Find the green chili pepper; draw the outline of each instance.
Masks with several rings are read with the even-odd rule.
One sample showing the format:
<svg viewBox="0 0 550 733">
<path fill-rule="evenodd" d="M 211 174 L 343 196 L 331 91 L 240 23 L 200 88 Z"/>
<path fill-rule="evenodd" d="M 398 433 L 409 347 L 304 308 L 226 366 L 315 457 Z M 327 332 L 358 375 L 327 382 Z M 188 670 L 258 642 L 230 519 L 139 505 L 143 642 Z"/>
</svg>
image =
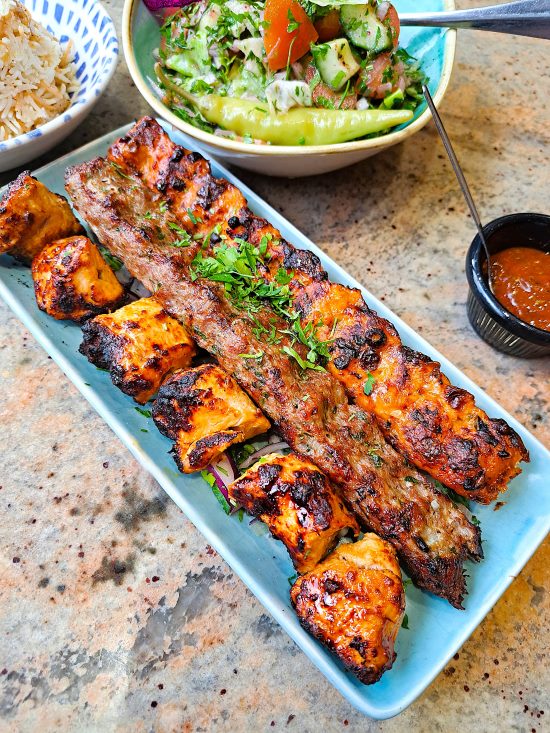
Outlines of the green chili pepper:
<svg viewBox="0 0 550 733">
<path fill-rule="evenodd" d="M 160 80 L 168 91 L 194 105 L 201 114 L 209 123 L 231 131 L 243 137 L 247 136 L 277 145 L 329 145 L 353 140 L 410 121 L 413 116 L 412 111 L 404 109 L 400 110 L 377 109 L 357 110 L 337 110 L 313 108 L 295 108 L 285 113 L 272 114 L 258 102 L 221 96 L 212 94 L 199 97 L 191 94 L 171 80 L 157 64 L 156 72 Z"/>
</svg>

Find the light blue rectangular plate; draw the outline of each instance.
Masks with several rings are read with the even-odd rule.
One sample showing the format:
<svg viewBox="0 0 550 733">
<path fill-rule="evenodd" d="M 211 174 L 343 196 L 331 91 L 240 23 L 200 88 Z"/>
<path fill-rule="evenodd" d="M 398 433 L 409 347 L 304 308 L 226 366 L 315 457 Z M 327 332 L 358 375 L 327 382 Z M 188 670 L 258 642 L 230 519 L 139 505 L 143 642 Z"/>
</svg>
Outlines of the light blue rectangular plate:
<svg viewBox="0 0 550 733">
<path fill-rule="evenodd" d="M 319 256 L 331 279 L 361 289 L 367 303 L 396 325 L 405 343 L 439 361 L 452 382 L 474 393 L 477 403 L 492 416 L 504 418 L 521 436 L 531 454 L 531 462 L 513 482 L 506 496 L 506 505 L 497 513 L 490 507 L 476 507 L 475 512 L 481 522 L 486 559 L 480 564 L 468 566 L 469 578 L 465 612 L 453 609 L 447 602 L 411 587 L 406 589 L 409 630 L 402 629 L 397 640 L 397 659 L 393 669 L 374 685 L 366 688 L 340 666 L 339 661 L 302 629 L 290 605 L 288 577 L 295 573 L 283 546 L 266 535 L 258 536 L 246 522 L 239 523 L 237 516 L 227 517 L 201 477 L 179 475 L 168 452 L 172 444 L 157 432 L 152 421 L 135 410 L 135 403 L 111 384 L 108 374 L 93 367 L 78 351 L 81 337 L 79 326 L 51 319 L 36 308 L 30 269 L 14 264 L 9 256 L 0 256 L 0 296 L 143 466 L 152 475 L 297 644 L 344 697 L 362 713 L 381 720 L 398 714 L 415 700 L 462 645 L 520 571 L 550 529 L 550 454 L 538 441 L 479 388 L 281 216 L 224 168 L 212 161 L 213 174 L 227 178 L 242 190 L 255 213 L 270 220 L 297 247 L 310 249 Z M 125 126 L 36 171 L 36 176 L 52 190 L 64 194 L 64 168 L 105 153 L 110 143 L 128 130 Z M 169 132 L 178 143 L 191 147 L 190 141 L 175 131 Z"/>
</svg>

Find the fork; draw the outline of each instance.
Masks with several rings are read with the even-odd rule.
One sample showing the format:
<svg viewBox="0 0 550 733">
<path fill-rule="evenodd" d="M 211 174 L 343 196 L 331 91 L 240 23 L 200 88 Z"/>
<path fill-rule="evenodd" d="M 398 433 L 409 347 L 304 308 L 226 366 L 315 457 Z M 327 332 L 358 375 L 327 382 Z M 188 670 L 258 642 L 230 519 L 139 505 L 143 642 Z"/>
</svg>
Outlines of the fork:
<svg viewBox="0 0 550 733">
<path fill-rule="evenodd" d="M 503 4 L 470 9 L 445 12 L 413 13 L 399 15 L 401 26 L 416 26 L 464 28 L 514 34 L 532 37 L 550 39 L 550 0 L 516 0 L 518 1 Z"/>
</svg>

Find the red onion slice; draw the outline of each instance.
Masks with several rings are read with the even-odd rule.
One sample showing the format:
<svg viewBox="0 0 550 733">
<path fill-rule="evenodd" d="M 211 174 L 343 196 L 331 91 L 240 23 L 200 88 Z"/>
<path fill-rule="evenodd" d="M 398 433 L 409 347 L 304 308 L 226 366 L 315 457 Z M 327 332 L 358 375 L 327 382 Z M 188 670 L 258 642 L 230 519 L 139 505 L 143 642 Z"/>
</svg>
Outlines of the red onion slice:
<svg viewBox="0 0 550 733">
<path fill-rule="evenodd" d="M 378 5 L 377 12 L 377 16 L 381 22 L 384 20 L 388 12 L 390 6 L 390 2 L 382 2 Z"/>
<path fill-rule="evenodd" d="M 241 469 L 246 469 L 254 464 L 261 457 L 272 453 L 276 453 L 282 450 L 289 449 L 289 446 L 286 442 L 279 440 L 279 442 L 269 443 L 252 454 L 241 464 Z"/>
<path fill-rule="evenodd" d="M 182 7 L 189 5 L 197 0 L 144 0 L 145 6 L 152 12 L 171 7 L 175 8 Z"/>
<path fill-rule="evenodd" d="M 216 462 L 209 465 L 207 470 L 211 473 L 215 480 L 216 485 L 225 498 L 229 501 L 229 496 L 227 490 L 227 486 L 237 478 L 237 471 L 234 463 L 227 453 L 225 453 L 216 460 Z"/>
</svg>

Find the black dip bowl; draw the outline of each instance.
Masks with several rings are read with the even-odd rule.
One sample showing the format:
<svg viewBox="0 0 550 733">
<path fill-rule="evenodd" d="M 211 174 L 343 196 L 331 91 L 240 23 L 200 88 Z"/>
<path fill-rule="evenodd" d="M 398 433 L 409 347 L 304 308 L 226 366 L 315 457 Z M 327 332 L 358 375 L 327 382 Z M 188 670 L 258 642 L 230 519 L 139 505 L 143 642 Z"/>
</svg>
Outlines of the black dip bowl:
<svg viewBox="0 0 550 733">
<path fill-rule="evenodd" d="M 493 295 L 489 288 L 485 271 L 486 258 L 483 246 L 478 233 L 474 239 L 469 249 L 466 260 L 466 273 L 470 289 L 467 304 L 468 317 L 473 328 L 485 341 L 498 350 L 518 357 L 531 358 L 550 355 L 550 332 L 538 328 L 524 322 L 504 308 Z M 511 247 L 522 246 L 539 249 L 545 252 L 550 251 L 550 216 L 533 213 L 519 213 L 497 218 L 483 228 L 490 255 Z"/>
</svg>

